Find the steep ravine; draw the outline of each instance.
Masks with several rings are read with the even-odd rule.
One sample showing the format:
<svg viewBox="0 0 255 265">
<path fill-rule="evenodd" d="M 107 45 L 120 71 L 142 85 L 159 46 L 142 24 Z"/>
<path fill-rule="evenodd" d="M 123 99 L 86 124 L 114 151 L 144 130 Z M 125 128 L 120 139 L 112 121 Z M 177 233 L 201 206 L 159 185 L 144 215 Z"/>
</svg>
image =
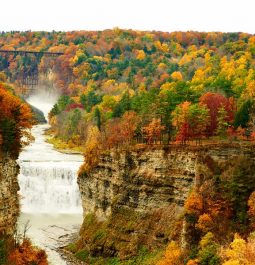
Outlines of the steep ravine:
<svg viewBox="0 0 255 265">
<path fill-rule="evenodd" d="M 40 124 L 33 127 L 32 131 L 35 141 L 23 149 L 19 156 L 18 162 L 20 166 L 20 173 L 18 177 L 21 198 L 20 202 L 21 208 L 18 223 L 19 230 L 23 230 L 25 224 L 29 221 L 29 229 L 26 234 L 34 244 L 45 250 L 48 256 L 49 265 L 65 265 L 70 263 L 62 257 L 58 251 L 58 248 L 66 244 L 70 234 L 77 233 L 82 219 L 82 210 L 80 196 L 77 184 L 77 172 L 83 160 L 82 155 L 72 155 L 60 153 L 54 149 L 52 145 L 46 142 L 45 131 L 49 128 L 49 124 Z M 53 91 L 48 91 L 38 87 L 38 92 L 29 96 L 27 102 L 41 111 L 46 119 L 50 110 L 59 96 Z"/>
<path fill-rule="evenodd" d="M 167 153 L 162 150 L 153 150 L 149 151 L 121 153 L 118 155 L 113 152 L 107 155 L 103 155 L 100 159 L 99 165 L 88 174 L 82 175 L 78 180 L 79 187 L 81 192 L 83 208 L 85 213 L 95 213 L 99 219 L 105 219 L 112 213 L 112 207 L 123 206 L 127 208 L 134 209 L 139 212 L 147 212 L 153 209 L 167 206 L 171 203 L 175 203 L 182 206 L 186 198 L 189 191 L 195 180 L 197 156 L 196 152 L 183 150 L 178 152 L 177 150 Z"/>
</svg>

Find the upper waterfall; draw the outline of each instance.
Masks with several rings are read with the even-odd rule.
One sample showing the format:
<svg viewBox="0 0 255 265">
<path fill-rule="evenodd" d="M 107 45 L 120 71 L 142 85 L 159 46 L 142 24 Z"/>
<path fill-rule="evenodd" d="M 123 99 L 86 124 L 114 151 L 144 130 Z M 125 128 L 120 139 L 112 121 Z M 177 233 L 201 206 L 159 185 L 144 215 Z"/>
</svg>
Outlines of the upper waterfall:
<svg viewBox="0 0 255 265">
<path fill-rule="evenodd" d="M 38 92 L 35 93 L 30 95 L 26 100 L 28 103 L 42 111 L 47 121 L 48 121 L 48 115 L 54 104 L 56 103 L 59 96 L 56 92 L 48 91 L 45 90 L 45 88 L 38 88 Z"/>
</svg>

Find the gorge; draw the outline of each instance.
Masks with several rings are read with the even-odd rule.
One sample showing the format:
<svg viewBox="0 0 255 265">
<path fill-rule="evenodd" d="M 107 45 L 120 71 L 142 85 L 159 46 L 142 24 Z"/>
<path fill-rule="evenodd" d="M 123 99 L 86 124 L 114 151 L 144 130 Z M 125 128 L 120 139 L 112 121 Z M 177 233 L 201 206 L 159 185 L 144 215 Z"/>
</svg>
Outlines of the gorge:
<svg viewBox="0 0 255 265">
<path fill-rule="evenodd" d="M 66 245 L 63 251 L 78 259 L 78 264 L 109 265 L 185 265 L 227 264 L 231 258 L 222 249 L 232 249 L 232 242 L 236 240 L 244 245 L 244 252 L 255 247 L 254 229 L 255 225 L 255 105 L 254 101 L 255 75 L 255 38 L 252 34 L 211 32 L 143 32 L 116 28 L 112 30 L 59 32 L 4 32 L 0 34 L 0 45 L 3 49 L 0 58 L 0 233 L 15 235 L 17 220 L 20 233 L 26 232 L 34 244 L 46 250 L 50 264 L 60 265 L 68 263 L 58 252 L 57 247 Z M 13 257 L 17 264 L 24 258 L 23 244 L 18 244 L 18 249 L 13 248 Z M 35 115 L 40 116 L 41 109 L 49 124 L 34 125 Z M 23 81 L 33 81 L 35 75 L 39 85 L 23 86 Z M 38 109 L 32 113 L 24 98 Z M 67 239 L 72 233 L 76 233 L 69 245 Z M 30 134 L 30 128 L 35 138 L 34 143 Z M 47 264 L 45 253 L 44 260 L 41 265 Z M 51 136 L 46 140 L 45 131 Z M 48 58 L 48 53 L 57 54 Z M 57 93 L 46 94 L 51 90 Z M 245 258 L 250 255 L 242 254 Z"/>
</svg>

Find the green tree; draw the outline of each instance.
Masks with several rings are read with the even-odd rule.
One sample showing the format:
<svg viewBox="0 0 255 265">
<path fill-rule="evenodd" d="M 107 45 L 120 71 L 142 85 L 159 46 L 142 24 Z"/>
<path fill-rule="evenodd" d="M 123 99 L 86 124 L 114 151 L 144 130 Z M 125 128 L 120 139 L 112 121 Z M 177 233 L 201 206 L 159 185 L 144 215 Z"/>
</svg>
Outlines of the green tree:
<svg viewBox="0 0 255 265">
<path fill-rule="evenodd" d="M 218 255 L 219 245 L 215 243 L 214 236 L 211 232 L 209 232 L 201 239 L 200 244 L 200 249 L 198 253 L 199 264 L 204 265 L 219 265 L 220 263 L 220 258 Z"/>
<path fill-rule="evenodd" d="M 62 95 L 58 100 L 57 104 L 58 108 L 58 109 L 60 112 L 64 110 L 65 110 L 65 109 L 69 104 L 73 103 L 73 102 L 69 96 L 67 95 Z"/>
<path fill-rule="evenodd" d="M 80 101 L 83 106 L 86 110 L 88 112 L 90 112 L 93 106 L 94 106 L 102 101 L 102 97 L 101 95 L 97 95 L 94 91 L 89 91 L 87 95 L 83 94 L 80 97 Z"/>
<path fill-rule="evenodd" d="M 241 158 L 235 159 L 234 163 L 224 174 L 222 178 L 223 184 L 225 191 L 226 197 L 231 201 L 234 212 L 234 216 L 233 221 L 235 221 L 237 225 L 239 232 L 244 226 L 241 225 L 246 225 L 248 221 L 248 217 L 247 213 L 248 207 L 247 203 L 248 199 L 251 194 L 255 189 L 255 165 L 254 160 L 243 157 L 239 157 Z"/>
<path fill-rule="evenodd" d="M 97 127 L 99 130 L 100 132 L 101 128 L 101 113 L 98 107 L 96 107 L 94 114 L 95 120 L 96 118 L 96 123 Z"/>
<path fill-rule="evenodd" d="M 115 107 L 113 111 L 113 117 L 120 117 L 127 111 L 131 110 L 131 100 L 130 95 L 128 91 L 126 91 L 121 98 L 121 99 L 117 105 Z"/>
<path fill-rule="evenodd" d="M 235 115 L 234 123 L 234 127 L 236 128 L 240 126 L 243 128 L 246 128 L 249 121 L 250 115 L 250 111 L 253 105 L 253 101 L 252 100 L 248 100 L 244 102 L 243 102 L 239 109 L 238 110 Z"/>
<path fill-rule="evenodd" d="M 217 115 L 217 125 L 216 134 L 222 138 L 225 138 L 227 133 L 228 123 L 226 120 L 227 120 L 227 112 L 223 106 L 219 108 Z"/>
</svg>

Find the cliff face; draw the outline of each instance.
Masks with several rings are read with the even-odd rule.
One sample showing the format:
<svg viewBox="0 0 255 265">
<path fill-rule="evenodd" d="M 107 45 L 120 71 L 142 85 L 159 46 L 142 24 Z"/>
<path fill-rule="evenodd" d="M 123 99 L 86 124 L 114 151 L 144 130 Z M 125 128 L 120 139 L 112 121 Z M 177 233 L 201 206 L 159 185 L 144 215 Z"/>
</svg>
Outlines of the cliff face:
<svg viewBox="0 0 255 265">
<path fill-rule="evenodd" d="M 138 254 L 140 248 L 144 246 L 153 251 L 162 248 L 171 240 L 177 240 L 184 247 L 190 235 L 183 217 L 184 204 L 193 186 L 198 187 L 227 169 L 231 163 L 243 156 L 249 159 L 255 160 L 255 152 L 250 148 L 222 144 L 221 146 L 185 147 L 177 147 L 173 146 L 166 150 L 159 148 L 152 150 L 143 149 L 118 154 L 111 152 L 100 157 L 98 165 L 88 172 L 80 173 L 78 180 L 85 217 L 80 233 L 78 248 L 88 252 L 94 257 L 117 257 L 121 259 L 125 259 Z"/>
<path fill-rule="evenodd" d="M 19 187 L 17 177 L 19 172 L 19 168 L 15 160 L 7 156 L 0 156 L 0 233 L 12 235 L 15 229 L 15 227 L 19 213 L 19 201 L 17 191 L 18 193 Z"/>
<path fill-rule="evenodd" d="M 100 157 L 100 162 L 91 172 L 83 174 L 79 177 L 78 182 L 81 194 L 84 213 L 95 213 L 98 218 L 102 220 L 106 219 L 112 212 L 113 207 L 118 208 L 124 207 L 140 212 L 147 212 L 153 209 L 163 208 L 169 206 L 169 204 L 176 204 L 181 209 L 192 187 L 196 183 L 203 181 L 204 175 L 212 174 L 211 163 L 221 164 L 233 159 L 241 155 L 250 156 L 254 155 L 252 151 L 239 147 L 220 146 L 222 147 L 192 148 L 180 148 L 174 147 L 167 150 L 160 149 L 136 151 L 118 154 L 112 153 L 106 154 Z"/>
<path fill-rule="evenodd" d="M 111 214 L 113 205 L 117 208 L 120 207 L 132 208 L 139 212 L 149 211 L 153 209 L 165 207 L 172 203 L 182 206 L 195 179 L 197 158 L 196 153 L 190 151 L 174 152 L 166 152 L 163 150 L 154 150 L 150 151 L 122 153 L 118 155 L 112 153 L 102 156 L 97 167 L 92 170 L 89 174 L 85 174 L 78 179 L 78 183 L 80 188 L 84 213 L 95 213 L 99 219 L 104 219 Z"/>
</svg>

